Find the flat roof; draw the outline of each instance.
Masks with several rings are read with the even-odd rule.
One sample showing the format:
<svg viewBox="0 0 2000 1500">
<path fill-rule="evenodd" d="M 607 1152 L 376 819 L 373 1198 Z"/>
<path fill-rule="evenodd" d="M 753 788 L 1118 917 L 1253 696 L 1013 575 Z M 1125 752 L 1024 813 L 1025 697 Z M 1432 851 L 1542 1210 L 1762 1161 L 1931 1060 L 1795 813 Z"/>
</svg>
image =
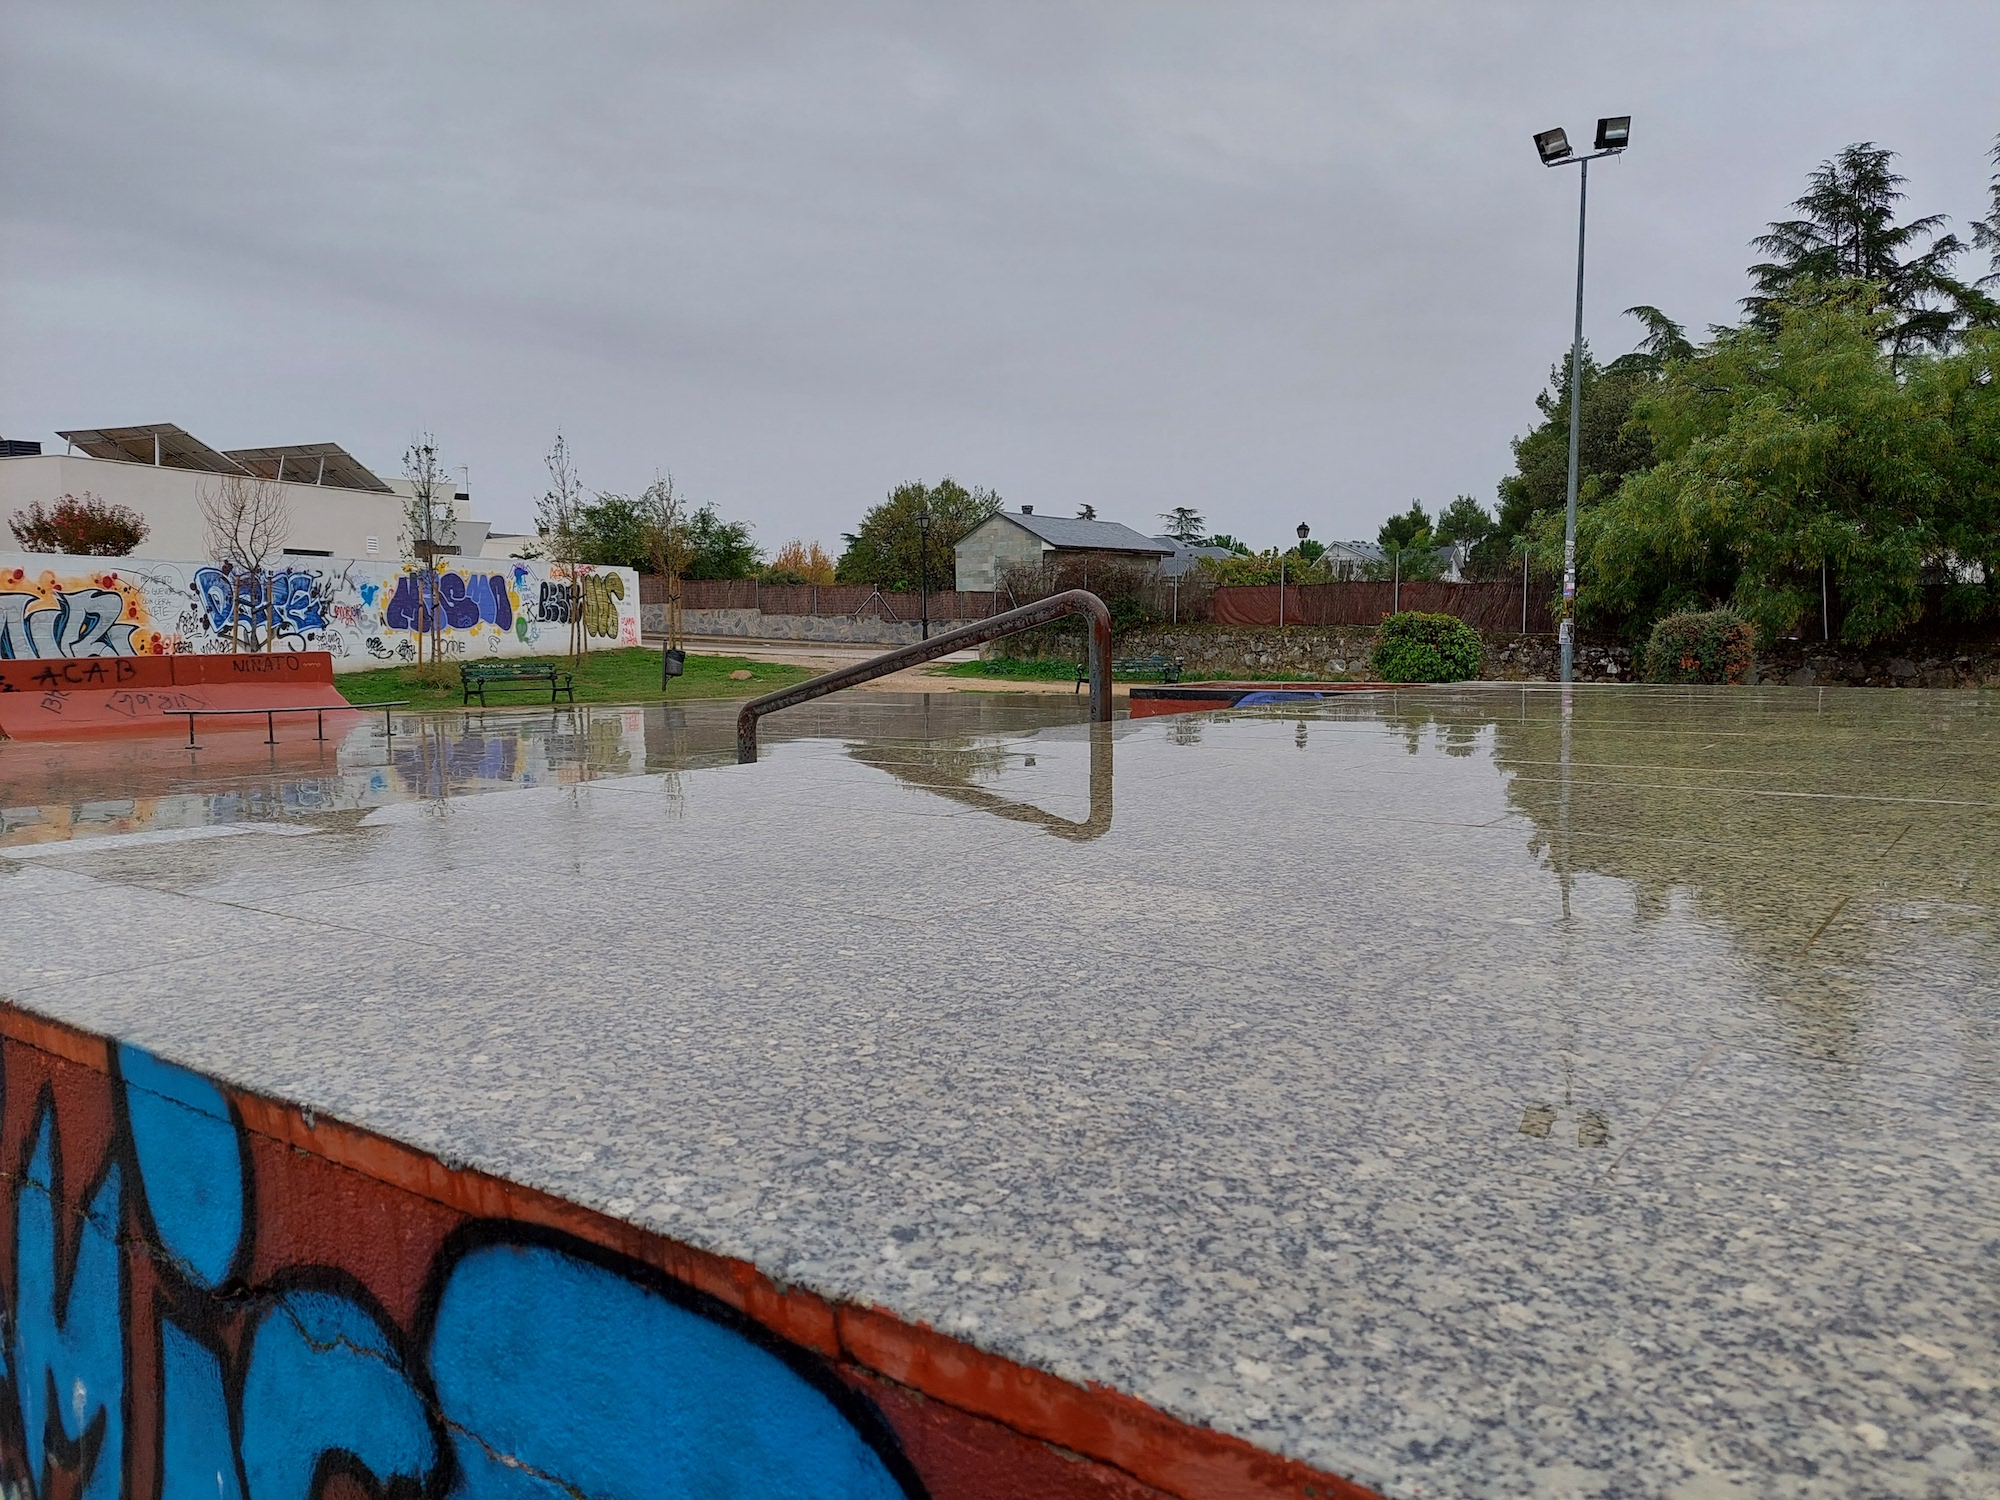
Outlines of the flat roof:
<svg viewBox="0 0 2000 1500">
<path fill-rule="evenodd" d="M 800 714 L 827 737 L 770 743 L 760 764 L 661 772 L 726 755 L 733 704 L 602 711 L 609 734 L 555 733 L 546 713 L 439 718 L 435 732 L 467 747 L 511 733 L 590 748 L 598 775 L 461 799 L 301 817 L 316 834 L 125 846 L 103 839 L 7 867 L 6 986 L 21 1005 L 729 1257 L 826 1296 L 865 1302 L 1072 1381 L 1096 1382 L 1393 1496 L 1943 1494 L 1999 1462 L 2000 1327 L 1992 1308 L 2000 1239 L 2000 710 L 1976 692 L 1523 687 L 1402 690 L 1310 705 L 983 733 L 925 699 Z M 337 758 L 358 783 L 400 773 L 365 730 Z M 557 859 L 491 859 L 493 848 L 559 851 Z"/>
</svg>

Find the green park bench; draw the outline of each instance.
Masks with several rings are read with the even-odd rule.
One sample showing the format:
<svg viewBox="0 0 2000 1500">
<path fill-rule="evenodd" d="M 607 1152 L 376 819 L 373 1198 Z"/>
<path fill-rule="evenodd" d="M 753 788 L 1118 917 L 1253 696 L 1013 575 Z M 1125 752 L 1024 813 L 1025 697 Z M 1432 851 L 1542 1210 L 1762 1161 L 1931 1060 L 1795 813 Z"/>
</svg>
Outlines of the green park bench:
<svg viewBox="0 0 2000 1500">
<path fill-rule="evenodd" d="M 1113 658 L 1110 665 L 1114 677 L 1123 676 L 1158 675 L 1163 683 L 1179 683 L 1184 663 L 1180 660 L 1162 655 L 1139 657 Z M 1089 678 L 1088 662 L 1077 665 L 1075 692 L 1080 692 L 1081 687 Z"/>
<path fill-rule="evenodd" d="M 559 693 L 568 696 L 570 702 L 574 702 L 572 674 L 542 663 L 468 663 L 461 666 L 463 701 L 467 706 L 476 692 L 482 705 L 486 706 L 486 688 L 492 684 L 531 683 L 547 683 L 550 690 L 550 703 L 555 704 Z"/>
</svg>

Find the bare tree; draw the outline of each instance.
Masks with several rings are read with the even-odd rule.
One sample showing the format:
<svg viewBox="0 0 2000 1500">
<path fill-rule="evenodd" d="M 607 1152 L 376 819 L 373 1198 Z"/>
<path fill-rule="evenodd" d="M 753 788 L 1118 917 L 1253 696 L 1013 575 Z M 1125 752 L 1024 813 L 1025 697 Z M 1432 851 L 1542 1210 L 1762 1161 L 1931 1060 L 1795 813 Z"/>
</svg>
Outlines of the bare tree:
<svg viewBox="0 0 2000 1500">
<path fill-rule="evenodd" d="M 545 459 L 551 482 L 550 488 L 537 503 L 536 519 L 545 554 L 551 565 L 551 576 L 567 573 L 567 615 L 569 626 L 569 655 L 573 662 L 581 661 L 588 651 L 580 560 L 585 541 L 585 495 L 564 437 L 560 432 Z"/>
<path fill-rule="evenodd" d="M 650 567 L 665 580 L 667 650 L 685 650 L 682 629 L 682 576 L 693 559 L 695 548 L 686 500 L 678 493 L 670 474 L 656 480 L 639 496 L 642 544 Z"/>
<path fill-rule="evenodd" d="M 250 649 L 256 646 L 253 612 L 260 601 L 266 609 L 265 649 L 271 648 L 276 634 L 267 561 L 281 546 L 290 529 L 290 502 L 281 484 L 246 473 L 223 475 L 215 485 L 203 489 L 198 498 L 208 552 L 221 567 L 231 586 L 230 644 L 232 652 L 243 649 L 242 632 L 248 624 Z"/>
<path fill-rule="evenodd" d="M 440 659 L 442 617 L 438 605 L 440 579 L 437 559 L 451 552 L 455 533 L 451 510 L 452 488 L 439 462 L 435 435 L 425 431 L 405 450 L 404 471 L 414 490 L 406 503 L 402 541 L 404 552 L 418 562 L 417 665 L 423 665 L 425 636 L 430 636 L 432 661 Z"/>
</svg>

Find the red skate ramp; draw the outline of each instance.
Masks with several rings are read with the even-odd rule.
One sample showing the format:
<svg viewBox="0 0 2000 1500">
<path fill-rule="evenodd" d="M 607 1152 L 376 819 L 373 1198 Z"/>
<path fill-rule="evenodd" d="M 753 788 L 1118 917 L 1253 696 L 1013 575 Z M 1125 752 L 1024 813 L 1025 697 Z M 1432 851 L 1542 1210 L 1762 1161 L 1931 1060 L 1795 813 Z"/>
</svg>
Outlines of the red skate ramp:
<svg viewBox="0 0 2000 1500">
<path fill-rule="evenodd" d="M 60 739 L 110 733 L 185 733 L 187 722 L 181 711 L 207 709 L 349 708 L 333 684 L 330 654 L 322 652 L 155 657 L 40 658 L 0 661 L 0 735 L 16 739 Z M 244 715 L 241 719 L 217 719 L 202 727 L 217 732 L 263 724 Z"/>
</svg>

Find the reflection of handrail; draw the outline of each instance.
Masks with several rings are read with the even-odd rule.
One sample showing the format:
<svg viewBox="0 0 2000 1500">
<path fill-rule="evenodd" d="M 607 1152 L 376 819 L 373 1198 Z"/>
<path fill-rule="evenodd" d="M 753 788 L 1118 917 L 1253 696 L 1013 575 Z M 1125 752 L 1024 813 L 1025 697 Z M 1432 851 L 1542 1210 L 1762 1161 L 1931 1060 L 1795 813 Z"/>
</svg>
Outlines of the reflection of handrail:
<svg viewBox="0 0 2000 1500">
<path fill-rule="evenodd" d="M 1112 717 L 1110 665 L 1111 625 L 1108 609 L 1097 596 L 1083 589 L 1069 590 L 946 633 L 759 697 L 743 705 L 737 720 L 738 763 L 754 763 L 757 758 L 757 725 L 761 716 L 934 659 L 961 648 L 1026 630 L 1075 613 L 1088 617 L 1091 629 L 1089 644 L 1091 719 L 1108 723 Z"/>
<path fill-rule="evenodd" d="M 1082 822 L 1066 819 L 1028 803 L 1015 801 L 951 777 L 939 768 L 917 762 L 901 761 L 880 752 L 877 741 L 849 748 L 849 754 L 861 762 L 887 772 L 898 780 L 1005 819 L 1033 824 L 1058 837 L 1078 842 L 1094 840 L 1109 830 L 1113 815 L 1111 729 L 1094 725 L 1090 729 L 1089 816 Z"/>
</svg>

